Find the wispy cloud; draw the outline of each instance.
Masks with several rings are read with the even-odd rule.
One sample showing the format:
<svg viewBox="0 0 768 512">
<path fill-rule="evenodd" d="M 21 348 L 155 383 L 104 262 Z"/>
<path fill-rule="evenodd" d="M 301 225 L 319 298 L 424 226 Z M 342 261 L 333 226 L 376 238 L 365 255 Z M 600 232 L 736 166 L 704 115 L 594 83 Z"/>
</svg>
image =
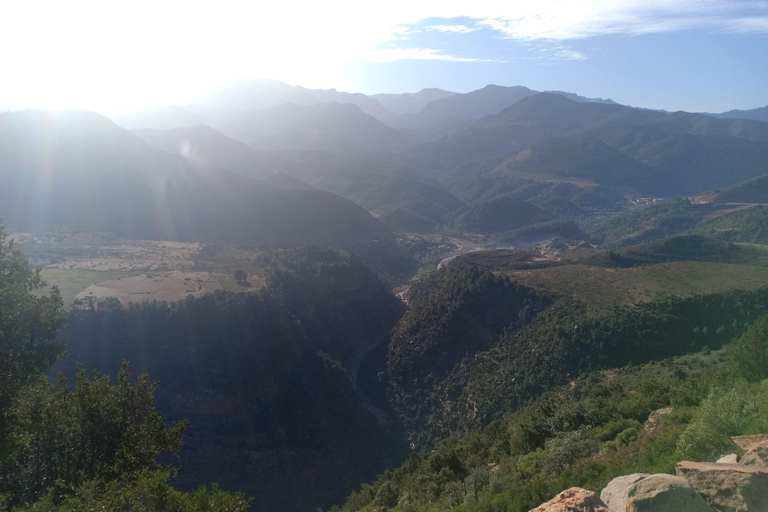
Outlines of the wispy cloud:
<svg viewBox="0 0 768 512">
<path fill-rule="evenodd" d="M 378 49 L 370 51 L 367 57 L 369 61 L 378 62 L 390 62 L 398 60 L 432 60 L 461 62 L 501 62 L 496 60 L 466 57 L 461 57 L 444 53 L 437 49 L 423 48 L 386 48 L 384 49 Z"/>
<path fill-rule="evenodd" d="M 432 25 L 424 27 L 425 30 L 451 33 L 464 34 L 474 32 L 481 29 L 483 27 L 469 27 L 465 25 Z"/>
<path fill-rule="evenodd" d="M 763 17 L 749 17 L 730 20 L 730 22 L 725 29 L 730 32 L 741 33 L 764 33 L 768 34 L 768 16 Z"/>
<path fill-rule="evenodd" d="M 566 2 L 558 0 L 541 0 L 526 6 L 516 6 L 505 12 L 501 9 L 491 16 L 478 17 L 478 24 L 485 26 L 510 39 L 525 40 L 575 40 L 594 36 L 615 34 L 636 35 L 698 29 L 717 31 L 760 32 L 768 33 L 768 1 L 705 0 L 696 2 L 677 0 L 630 0 L 619 2 L 612 0 L 586 0 L 578 2 Z"/>
</svg>

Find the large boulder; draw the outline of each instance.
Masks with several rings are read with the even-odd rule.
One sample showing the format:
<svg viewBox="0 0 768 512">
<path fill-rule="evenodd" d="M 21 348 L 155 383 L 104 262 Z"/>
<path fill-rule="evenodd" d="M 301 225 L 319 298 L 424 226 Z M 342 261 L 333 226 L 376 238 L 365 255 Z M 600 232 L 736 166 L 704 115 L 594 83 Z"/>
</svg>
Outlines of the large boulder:
<svg viewBox="0 0 768 512">
<path fill-rule="evenodd" d="M 575 487 L 563 491 L 551 500 L 530 511 L 531 512 L 619 512 L 607 507 L 605 503 L 593 492 L 580 488 Z"/>
<path fill-rule="evenodd" d="M 626 512 L 713 512 L 713 510 L 684 478 L 665 474 L 655 474 L 642 479 L 629 486 Z"/>
<path fill-rule="evenodd" d="M 698 463 L 697 462 L 679 462 L 676 467 L 676 475 L 686 479 L 697 492 L 701 494 L 714 509 L 719 512 L 763 512 L 768 511 L 768 473 L 755 466 L 747 466 L 739 464 Z"/>
<path fill-rule="evenodd" d="M 768 471 L 768 435 L 764 434 L 757 435 L 737 436 L 731 438 L 737 446 L 745 452 L 740 461 L 740 464 L 751 466 L 756 466 Z"/>
<path fill-rule="evenodd" d="M 636 473 L 631 475 L 621 476 L 614 479 L 602 490 L 600 496 L 601 500 L 609 507 L 619 512 L 625 512 L 627 507 L 628 488 L 633 484 L 649 476 L 649 473 Z"/>
</svg>

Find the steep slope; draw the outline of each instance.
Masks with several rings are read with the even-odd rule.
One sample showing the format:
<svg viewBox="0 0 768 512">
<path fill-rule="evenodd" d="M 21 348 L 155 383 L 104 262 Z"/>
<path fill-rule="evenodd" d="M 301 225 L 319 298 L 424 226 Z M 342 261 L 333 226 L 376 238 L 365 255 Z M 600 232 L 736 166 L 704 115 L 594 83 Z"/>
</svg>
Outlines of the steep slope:
<svg viewBox="0 0 768 512">
<path fill-rule="evenodd" d="M 768 203 L 768 174 L 744 182 L 736 184 L 706 196 L 706 201 L 714 203 Z"/>
<path fill-rule="evenodd" d="M 536 94 L 536 92 L 526 87 L 520 86 L 507 87 L 495 85 L 489 85 L 481 89 L 464 94 L 456 95 L 433 102 L 425 106 L 419 113 L 419 117 L 423 119 L 436 120 L 451 118 L 477 119 L 500 112 L 526 97 Z"/>
<path fill-rule="evenodd" d="M 664 131 L 671 134 L 684 134 L 708 136 L 734 137 L 759 142 L 768 142 L 768 123 L 754 120 L 736 119 L 718 119 L 705 115 L 682 112 L 676 112 L 662 119 L 659 123 Z"/>
<path fill-rule="evenodd" d="M 59 226 L 112 233 L 122 237 L 173 240 L 196 240 L 237 244 L 291 246 L 309 243 L 348 247 L 374 240 L 393 240 L 390 231 L 361 208 L 347 200 L 322 191 L 291 189 L 254 181 L 155 149 L 97 114 L 81 111 L 54 113 L 42 110 L 0 114 L 0 217 L 17 230 L 39 230 Z"/>
<path fill-rule="evenodd" d="M 250 178 L 257 179 L 268 177 L 284 169 L 280 161 L 260 153 L 243 143 L 226 136 L 208 126 L 199 125 L 186 128 L 178 128 L 170 130 L 156 130 L 148 129 L 134 130 L 133 133 L 148 144 L 164 151 L 225 169 Z"/>
<path fill-rule="evenodd" d="M 228 136 L 262 149 L 288 150 L 293 149 L 338 151 L 339 150 L 387 150 L 391 151 L 403 149 L 409 143 L 406 136 L 364 113 L 357 106 L 350 104 L 333 103 L 303 105 L 288 103 L 262 110 L 247 110 L 223 113 L 215 116 L 209 116 L 210 125 Z"/>
<path fill-rule="evenodd" d="M 698 234 L 720 240 L 732 242 L 742 242 L 758 244 L 768 244 L 768 208 L 764 205 L 757 205 L 750 208 L 741 209 L 701 224 L 694 228 L 691 233 Z"/>
<path fill-rule="evenodd" d="M 354 369 L 351 360 L 373 343 L 385 338 L 405 307 L 369 269 L 353 256 L 328 250 L 300 249 L 273 253 L 268 288 L 260 293 L 234 294 L 218 293 L 175 303 L 143 303 L 124 310 L 107 300 L 92 308 L 71 311 L 67 333 L 68 357 L 59 363 L 59 369 L 74 374 L 77 362 L 113 375 L 124 359 L 130 360 L 133 373 L 145 373 L 158 382 L 158 406 L 169 419 L 189 418 L 190 424 L 184 436 L 179 475 L 173 485 L 188 490 L 216 480 L 226 489 L 238 490 L 254 497 L 254 509 L 309 512 L 337 501 L 355 486 L 405 457 L 407 448 L 395 424 L 381 425 L 367 410 L 348 373 Z"/>
<path fill-rule="evenodd" d="M 571 179 L 592 181 L 597 184 L 624 188 L 646 193 L 654 189 L 662 175 L 655 169 L 618 152 L 599 140 L 581 136 L 549 139 L 534 144 L 506 159 L 490 172 L 496 176 L 513 175 L 521 175 L 544 181 L 550 180 L 555 181 Z"/>
<path fill-rule="evenodd" d="M 253 178 L 271 177 L 264 183 L 274 183 L 279 176 L 282 188 L 308 188 L 305 182 L 351 200 L 373 213 L 384 223 L 396 230 L 423 232 L 433 231 L 446 213 L 463 206 L 462 202 L 436 184 L 425 182 L 416 174 L 387 159 L 374 154 L 350 153 L 259 151 L 224 135 L 207 126 L 164 131 L 148 130 L 136 130 L 136 135 L 155 147 L 225 169 Z M 297 181 L 292 187 L 285 183 L 289 175 Z"/>
<path fill-rule="evenodd" d="M 672 135 L 657 143 L 648 145 L 635 153 L 636 159 L 661 171 L 663 176 L 664 192 L 666 196 L 686 194 L 690 195 L 725 186 L 757 176 L 768 173 L 768 143 L 752 141 L 733 137 L 711 136 L 687 135 Z"/>
<path fill-rule="evenodd" d="M 463 94 L 458 94 L 431 102 L 416 114 L 408 114 L 400 116 L 395 122 L 394 126 L 398 127 L 438 133 L 449 131 L 463 122 L 475 120 L 499 112 L 526 97 L 537 93 L 525 87 L 519 86 L 506 87 L 495 85 L 489 85 L 484 88 Z"/>
<path fill-rule="evenodd" d="M 768 291 L 768 265 L 763 251 L 752 251 L 755 260 L 733 263 L 729 244 L 699 243 L 691 237 L 680 244 L 669 244 L 636 252 L 633 257 L 650 259 L 651 252 L 659 263 L 624 268 L 621 259 L 602 250 L 579 250 L 581 262 L 535 260 L 523 251 L 473 252 L 461 257 L 411 288 L 410 308 L 396 328 L 389 348 L 388 368 L 398 405 L 411 435 L 412 442 L 427 449 L 444 440 L 449 432 L 466 432 L 508 415 L 556 384 L 567 384 L 585 372 L 651 361 L 699 350 L 703 346 L 718 348 L 762 314 Z M 684 251 L 696 252 L 696 247 L 706 251 L 705 261 L 666 261 L 663 254 L 673 251 L 685 257 Z M 594 264 L 589 264 L 590 251 L 602 257 Z"/>
<path fill-rule="evenodd" d="M 435 180 L 427 180 L 418 173 L 400 163 L 394 155 L 384 153 L 330 152 L 295 152 L 279 154 L 286 167 L 286 172 L 317 187 L 345 197 L 364 207 L 393 229 L 414 232 L 429 232 L 435 230 L 445 214 L 465 205 Z"/>
<path fill-rule="evenodd" d="M 494 200 L 472 204 L 457 210 L 448 216 L 446 223 L 447 227 L 456 231 L 472 233 L 489 233 L 509 231 L 528 225 L 549 221 L 553 218 L 550 214 L 536 206 L 522 199 L 510 197 L 502 197 Z"/>
<path fill-rule="evenodd" d="M 434 142 L 420 145 L 409 150 L 407 154 L 425 167 L 436 167 L 447 162 L 458 163 L 511 152 L 538 141 L 551 138 L 567 136 L 595 128 L 627 126 L 662 119 L 666 114 L 635 109 L 618 105 L 576 102 L 558 94 L 543 93 L 527 97 L 499 113 L 482 118 L 469 127 L 450 134 Z"/>
</svg>

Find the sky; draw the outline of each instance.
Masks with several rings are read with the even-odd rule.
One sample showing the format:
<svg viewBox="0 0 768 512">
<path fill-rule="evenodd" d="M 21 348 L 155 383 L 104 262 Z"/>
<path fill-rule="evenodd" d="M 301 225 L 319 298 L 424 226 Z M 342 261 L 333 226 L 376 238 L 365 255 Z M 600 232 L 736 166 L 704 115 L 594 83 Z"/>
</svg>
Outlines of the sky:
<svg viewBox="0 0 768 512">
<path fill-rule="evenodd" d="M 85 108 L 109 112 L 160 104 L 183 104 L 230 82 L 253 78 L 270 78 L 310 88 L 328 88 L 368 94 L 414 92 L 429 86 L 464 93 L 490 84 L 526 86 L 536 90 L 561 90 L 647 108 L 709 112 L 768 106 L 768 0 L 465 0 L 312 1 L 280 0 L 234 1 L 158 0 L 0 0 L 0 108 Z"/>
</svg>

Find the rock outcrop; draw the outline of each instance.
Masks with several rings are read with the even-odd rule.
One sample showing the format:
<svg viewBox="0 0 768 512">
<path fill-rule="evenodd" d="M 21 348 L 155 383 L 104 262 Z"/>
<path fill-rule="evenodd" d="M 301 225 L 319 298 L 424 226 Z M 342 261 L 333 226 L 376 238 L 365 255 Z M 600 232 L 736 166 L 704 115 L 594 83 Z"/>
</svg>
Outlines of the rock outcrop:
<svg viewBox="0 0 768 512">
<path fill-rule="evenodd" d="M 630 485 L 627 491 L 627 505 L 626 512 L 713 512 L 713 510 L 684 478 L 665 474 L 655 474 L 642 479 Z"/>
<path fill-rule="evenodd" d="M 651 475 L 648 473 L 637 473 L 619 477 L 612 480 L 602 491 L 600 495 L 601 500 L 609 507 L 619 512 L 625 512 L 627 508 L 628 488 L 633 484 Z"/>
<path fill-rule="evenodd" d="M 739 463 L 743 465 L 760 467 L 764 470 L 768 470 L 768 435 L 762 434 L 758 435 L 739 436 L 731 438 L 734 442 L 744 453 Z"/>
<path fill-rule="evenodd" d="M 686 479 L 697 492 L 701 494 L 712 507 L 718 512 L 763 512 L 768 511 L 768 473 L 757 466 L 747 466 L 742 464 L 700 463 L 686 461 L 678 463 L 676 469 L 676 475 Z"/>
<path fill-rule="evenodd" d="M 563 491 L 551 500 L 530 511 L 531 512 L 618 512 L 608 507 L 594 492 L 575 487 Z"/>
</svg>

